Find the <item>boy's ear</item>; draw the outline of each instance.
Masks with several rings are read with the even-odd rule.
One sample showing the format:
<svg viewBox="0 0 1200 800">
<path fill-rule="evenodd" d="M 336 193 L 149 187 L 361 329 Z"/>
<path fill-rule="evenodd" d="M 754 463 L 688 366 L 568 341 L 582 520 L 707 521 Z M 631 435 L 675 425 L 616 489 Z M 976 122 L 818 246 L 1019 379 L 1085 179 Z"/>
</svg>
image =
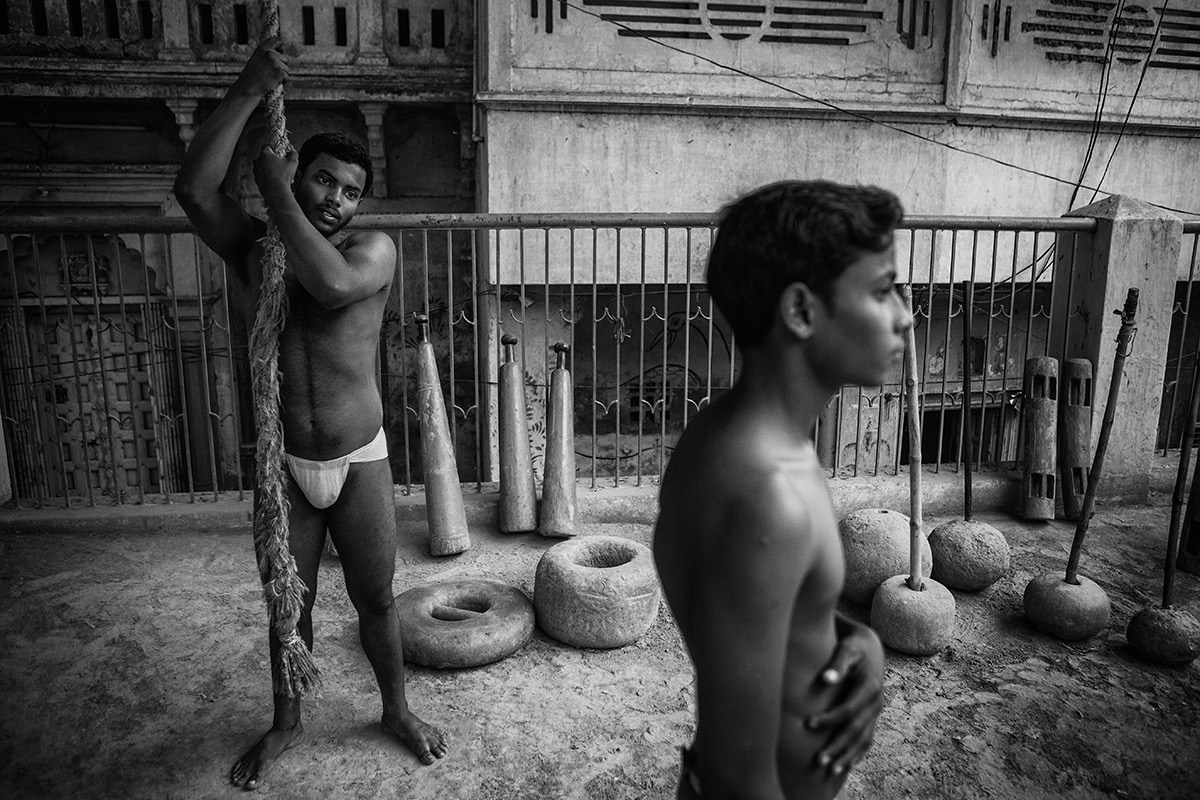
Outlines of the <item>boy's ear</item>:
<svg viewBox="0 0 1200 800">
<path fill-rule="evenodd" d="M 815 307 L 817 299 L 814 293 L 803 282 L 794 282 L 785 287 L 780 296 L 778 303 L 778 314 L 785 329 L 798 338 L 803 340 L 812 336 Z"/>
</svg>

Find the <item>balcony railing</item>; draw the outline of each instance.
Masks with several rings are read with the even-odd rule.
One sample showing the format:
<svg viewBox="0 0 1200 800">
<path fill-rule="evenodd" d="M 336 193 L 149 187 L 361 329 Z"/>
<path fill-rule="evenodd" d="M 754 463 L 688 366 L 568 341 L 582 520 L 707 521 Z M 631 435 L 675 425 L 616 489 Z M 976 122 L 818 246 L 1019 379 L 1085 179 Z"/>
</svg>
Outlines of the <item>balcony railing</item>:
<svg viewBox="0 0 1200 800">
<path fill-rule="evenodd" d="M 244 61 L 251 48 L 263 39 L 260 0 L 0 0 L 0 56 L 114 58 L 129 61 L 179 60 L 190 57 L 202 61 Z M 470 64 L 473 47 L 473 3 L 450 0 L 385 0 L 361 5 L 355 0 L 305 0 L 279 3 L 281 37 L 302 49 L 304 63 L 354 63 L 362 57 L 390 63 Z"/>
<path fill-rule="evenodd" d="M 381 336 L 380 375 L 394 479 L 407 490 L 423 482 L 415 405 L 416 313 L 428 314 L 462 482 L 477 492 L 497 480 L 496 378 L 503 334 L 513 333 L 523 369 L 536 474 L 540 474 L 548 377 L 556 341 L 570 345 L 578 479 L 591 486 L 655 483 L 688 419 L 730 386 L 739 370 L 736 343 L 709 299 L 702 277 L 714 219 L 709 215 L 476 215 L 364 215 L 355 224 L 388 232 L 398 244 L 397 270 Z M 195 500 L 252 490 L 254 436 L 247 366 L 246 297 L 182 219 L 0 218 L 0 386 L 9 462 L 19 502 L 28 506 Z M 1049 353 L 1050 332 L 1081 324 L 1071 316 L 1052 316 L 1054 254 L 1083 244 L 1096 225 L 1089 219 L 913 218 L 898 232 L 898 278 L 914 288 L 923 441 L 908 442 L 900 370 L 881 387 L 847 387 L 832 400 L 816 431 L 820 455 L 831 477 L 896 474 L 917 445 L 929 470 L 959 468 L 964 432 L 972 435 L 977 470 L 1009 469 L 1021 460 L 1021 390 L 1025 361 Z M 1168 365 L 1189 378 L 1194 345 Z M 967 337 L 961 325 L 968 302 L 973 322 Z M 970 395 L 963 393 L 963 370 L 970 370 Z M 1176 325 L 1187 329 L 1187 299 Z M 1177 436 L 1164 410 L 1165 437 Z M 1192 251 L 1200 225 L 1188 224 Z M 1168 392 L 1163 408 L 1179 401 Z"/>
</svg>

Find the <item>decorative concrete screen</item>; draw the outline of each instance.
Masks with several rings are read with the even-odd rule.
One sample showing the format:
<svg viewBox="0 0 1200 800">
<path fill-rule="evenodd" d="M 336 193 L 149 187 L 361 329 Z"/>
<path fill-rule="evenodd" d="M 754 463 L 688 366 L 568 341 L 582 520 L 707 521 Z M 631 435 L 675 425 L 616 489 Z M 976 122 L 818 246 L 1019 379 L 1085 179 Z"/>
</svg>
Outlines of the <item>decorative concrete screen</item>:
<svg viewBox="0 0 1200 800">
<path fill-rule="evenodd" d="M 1013 106 L 1093 114 L 1101 88 L 1111 113 L 1124 112 L 1131 97 L 1137 96 L 1135 115 L 1192 121 L 1200 111 L 1200 0 L 1174 0 L 1154 3 L 1082 2 L 1075 0 L 1023 0 L 1011 2 L 985 1 L 968 16 L 968 77 L 962 96 L 963 104 L 993 107 Z"/>
<path fill-rule="evenodd" d="M 493 4 L 492 21 L 509 14 L 509 33 L 512 58 L 501 57 L 492 63 L 492 87 L 518 92 L 553 91 L 667 94 L 744 98 L 748 101 L 789 97 L 785 92 L 646 39 L 653 38 L 755 75 L 787 79 L 790 87 L 804 91 L 837 86 L 839 95 L 873 99 L 884 93 L 908 102 L 940 102 L 944 78 L 947 3 L 882 0 L 832 0 L 779 3 L 661 2 L 654 0 L 619 0 L 615 2 L 534 0 L 528 3 Z"/>
<path fill-rule="evenodd" d="M 495 92 L 571 94 L 582 97 L 609 94 L 646 102 L 680 97 L 694 102 L 721 101 L 747 107 L 785 103 L 866 103 L 897 107 L 945 104 L 955 109 L 1093 114 L 1099 94 L 1113 104 L 1137 96 L 1136 115 L 1191 121 L 1200 113 L 1200 0 L 1174 0 L 1168 3 L 1083 2 L 1076 0 L 980 0 L 951 3 L 926 0 L 795 0 L 761 3 L 700 0 L 669 2 L 654 0 L 533 0 L 527 3 L 497 3 L 491 7 L 491 28 L 509 40 L 492 50 L 489 81 Z"/>
</svg>

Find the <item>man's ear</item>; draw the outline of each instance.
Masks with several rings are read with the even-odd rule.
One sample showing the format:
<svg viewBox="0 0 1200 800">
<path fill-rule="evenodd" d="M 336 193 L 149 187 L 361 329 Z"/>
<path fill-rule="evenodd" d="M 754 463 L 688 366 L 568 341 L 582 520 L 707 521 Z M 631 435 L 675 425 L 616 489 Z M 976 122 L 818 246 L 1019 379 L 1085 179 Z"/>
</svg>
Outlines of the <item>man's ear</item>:
<svg viewBox="0 0 1200 800">
<path fill-rule="evenodd" d="M 819 301 L 816 296 L 807 285 L 801 282 L 795 282 L 786 286 L 779 296 L 777 311 L 784 328 L 800 339 L 807 339 L 812 335 L 814 316 L 817 310 L 816 305 Z"/>
</svg>

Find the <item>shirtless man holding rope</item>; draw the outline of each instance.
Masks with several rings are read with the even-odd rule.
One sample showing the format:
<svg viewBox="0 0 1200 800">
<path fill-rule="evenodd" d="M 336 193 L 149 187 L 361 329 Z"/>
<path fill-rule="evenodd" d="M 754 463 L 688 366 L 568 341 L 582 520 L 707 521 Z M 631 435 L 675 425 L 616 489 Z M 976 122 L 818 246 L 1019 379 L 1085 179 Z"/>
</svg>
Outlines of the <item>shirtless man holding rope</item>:
<svg viewBox="0 0 1200 800">
<path fill-rule="evenodd" d="M 445 736 L 408 710 L 400 628 L 393 598 L 396 535 L 393 484 L 382 423 L 382 403 L 375 377 L 378 340 L 396 261 L 395 242 L 382 231 L 343 231 L 372 187 L 371 161 L 361 145 L 339 134 L 317 134 L 296 151 L 280 157 L 265 146 L 254 162 L 255 180 L 287 251 L 287 320 L 279 339 L 280 398 L 290 512 L 287 538 L 299 575 L 308 589 L 298 631 L 310 651 L 313 643 L 311 615 L 327 529 L 342 562 L 348 594 L 358 614 L 360 639 L 383 696 L 382 724 L 427 765 L 446 754 Z M 251 216 L 221 190 L 240 136 L 262 98 L 288 77 L 288 58 L 275 37 L 258 46 L 220 104 L 200 128 L 190 146 L 174 186 L 175 195 L 204 242 L 223 258 L 247 299 L 256 299 L 262 280 L 260 239 L 266 234 L 266 223 Z M 246 789 L 257 789 L 271 764 L 302 735 L 300 699 L 275 692 L 273 727 L 232 766 L 231 782 Z M 280 644 L 273 630 L 269 641 L 273 657 Z"/>
</svg>

